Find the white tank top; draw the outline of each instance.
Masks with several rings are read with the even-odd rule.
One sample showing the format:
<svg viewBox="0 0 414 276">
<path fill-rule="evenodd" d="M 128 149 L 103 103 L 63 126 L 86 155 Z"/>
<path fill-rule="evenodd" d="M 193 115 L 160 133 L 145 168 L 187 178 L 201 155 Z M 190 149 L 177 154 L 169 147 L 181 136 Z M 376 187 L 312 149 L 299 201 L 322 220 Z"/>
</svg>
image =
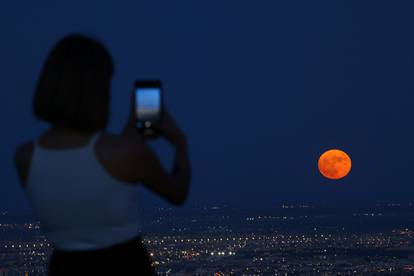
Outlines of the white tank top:
<svg viewBox="0 0 414 276">
<path fill-rule="evenodd" d="M 43 232 L 55 248 L 63 250 L 88 250 L 108 247 L 136 237 L 141 231 L 138 215 L 137 187 L 117 180 L 110 176 L 101 165 L 94 154 L 94 145 L 99 136 L 99 132 L 91 140 L 87 146 L 69 150 L 56 150 L 41 148 L 36 140 L 35 144 L 25 191 L 32 206 L 34 213 L 40 221 Z"/>
</svg>

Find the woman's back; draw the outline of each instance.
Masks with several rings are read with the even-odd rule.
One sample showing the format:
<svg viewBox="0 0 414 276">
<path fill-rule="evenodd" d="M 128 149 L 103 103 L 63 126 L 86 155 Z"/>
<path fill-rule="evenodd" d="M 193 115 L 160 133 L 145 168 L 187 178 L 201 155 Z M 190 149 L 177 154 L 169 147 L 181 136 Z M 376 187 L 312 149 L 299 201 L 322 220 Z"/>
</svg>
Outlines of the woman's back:
<svg viewBox="0 0 414 276">
<path fill-rule="evenodd" d="M 35 142 L 29 171 L 25 189 L 36 214 L 42 222 L 42 227 L 53 244 L 59 249 L 74 250 L 80 250 L 102 248 L 127 240 L 138 235 L 140 228 L 137 212 L 137 192 L 135 186 L 120 182 L 105 171 L 95 153 L 95 142 L 100 138 L 99 134 L 95 134 L 86 146 L 69 149 L 53 149 L 41 147 L 39 141 Z"/>
<path fill-rule="evenodd" d="M 50 275 L 96 275 L 98 271 L 117 271 L 117 273 L 105 273 L 105 275 L 153 275 L 154 271 L 143 243 L 137 218 L 137 192 L 135 186 L 139 183 L 175 205 L 181 205 L 187 198 L 190 179 L 190 165 L 188 157 L 186 137 L 165 110 L 162 121 L 152 126 L 157 132 L 159 138 L 166 138 L 175 149 L 174 166 L 168 171 L 164 169 L 156 155 L 146 143 L 147 138 L 136 130 L 135 99 L 131 98 L 130 115 L 121 135 L 104 134 L 109 117 L 110 90 L 114 67 L 110 53 L 100 42 L 85 36 L 74 34 L 65 37 L 54 46 L 45 62 L 37 83 L 33 100 L 33 110 L 36 118 L 50 124 L 50 128 L 34 142 L 23 144 L 18 147 L 15 154 L 15 164 L 22 184 L 46 235 L 55 247 L 50 260 Z M 120 273 L 119 268 L 135 273 Z"/>
</svg>

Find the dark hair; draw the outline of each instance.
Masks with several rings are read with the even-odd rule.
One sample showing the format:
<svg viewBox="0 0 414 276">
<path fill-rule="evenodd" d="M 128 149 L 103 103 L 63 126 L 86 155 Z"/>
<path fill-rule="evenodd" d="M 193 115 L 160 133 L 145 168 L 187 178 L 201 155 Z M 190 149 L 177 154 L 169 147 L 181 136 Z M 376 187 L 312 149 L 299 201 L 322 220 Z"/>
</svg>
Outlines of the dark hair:
<svg viewBox="0 0 414 276">
<path fill-rule="evenodd" d="M 33 100 L 34 114 L 37 118 L 48 122 L 54 125 L 64 126 L 70 128 L 80 131 L 97 131 L 106 128 L 109 114 L 110 83 L 113 73 L 113 64 L 111 56 L 105 47 L 99 42 L 83 35 L 73 34 L 63 38 L 57 43 L 48 56 L 46 60 L 38 81 Z"/>
</svg>

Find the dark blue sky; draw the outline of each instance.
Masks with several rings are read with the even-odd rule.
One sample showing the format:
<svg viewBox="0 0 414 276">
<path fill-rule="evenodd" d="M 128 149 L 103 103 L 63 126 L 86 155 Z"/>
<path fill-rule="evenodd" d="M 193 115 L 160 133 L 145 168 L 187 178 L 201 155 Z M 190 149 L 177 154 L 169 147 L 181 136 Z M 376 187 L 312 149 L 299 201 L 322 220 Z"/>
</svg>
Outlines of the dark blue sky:
<svg viewBox="0 0 414 276">
<path fill-rule="evenodd" d="M 188 204 L 203 203 L 255 207 L 272 206 L 285 202 L 305 202 L 351 204 L 355 203 L 411 200 L 414 192 L 412 176 L 414 161 L 414 108 L 414 22 L 412 1 L 171 1 L 131 1 L 130 5 L 112 2 L 76 0 L 63 3 L 4 2 L 0 11 L 0 28 L 2 36 L 0 47 L 1 73 L 0 120 L 2 127 L 0 155 L 1 194 L 0 207 L 19 210 L 28 206 L 11 163 L 13 150 L 18 143 L 37 136 L 46 126 L 32 118 L 31 103 L 34 85 L 46 55 L 55 42 L 64 35 L 73 32 L 81 32 L 99 37 L 112 52 L 117 67 L 113 82 L 110 131 L 120 131 L 127 115 L 130 89 L 135 78 L 160 78 L 164 81 L 166 103 L 186 131 L 190 141 L 191 158 L 193 162 L 193 186 Z M 319 154 L 331 147 L 343 148 L 353 158 L 353 170 L 346 179 L 334 182 L 323 179 L 317 171 L 316 164 Z M 143 206 L 160 205 L 160 200 L 143 191 Z M 156 148 L 162 151 L 167 147 L 164 143 L 156 143 Z M 168 164 L 170 152 L 163 153 Z"/>
</svg>

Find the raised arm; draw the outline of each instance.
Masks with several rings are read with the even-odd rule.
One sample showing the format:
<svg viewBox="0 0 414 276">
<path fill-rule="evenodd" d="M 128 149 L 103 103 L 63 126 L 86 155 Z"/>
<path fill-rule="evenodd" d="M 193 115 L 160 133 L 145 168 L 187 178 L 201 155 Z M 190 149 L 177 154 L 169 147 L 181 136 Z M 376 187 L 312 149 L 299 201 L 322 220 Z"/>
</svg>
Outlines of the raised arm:
<svg viewBox="0 0 414 276">
<path fill-rule="evenodd" d="M 131 144 L 128 153 L 128 159 L 130 173 L 134 182 L 140 182 L 149 189 L 167 200 L 171 203 L 176 205 L 180 205 L 184 203 L 188 195 L 191 175 L 190 171 L 190 162 L 188 156 L 187 140 L 185 136 L 167 111 L 164 112 L 164 117 L 162 122 L 153 126 L 161 137 L 165 138 L 175 149 L 175 155 L 172 169 L 168 171 L 163 168 L 157 156 L 146 143 L 145 138 L 136 131 L 135 124 L 134 107 L 131 105 L 131 114 L 123 130 L 123 134 Z M 131 103 L 135 102 L 131 98 Z"/>
<path fill-rule="evenodd" d="M 178 139 L 170 143 L 175 147 L 174 163 L 170 172 L 166 172 L 160 163 L 156 155 L 147 147 L 143 150 L 142 150 L 140 159 L 145 161 L 142 168 L 142 182 L 147 188 L 166 199 L 170 202 L 176 205 L 180 205 L 184 203 L 188 195 L 190 182 L 190 167 L 187 150 L 187 145 L 185 139 Z"/>
</svg>

